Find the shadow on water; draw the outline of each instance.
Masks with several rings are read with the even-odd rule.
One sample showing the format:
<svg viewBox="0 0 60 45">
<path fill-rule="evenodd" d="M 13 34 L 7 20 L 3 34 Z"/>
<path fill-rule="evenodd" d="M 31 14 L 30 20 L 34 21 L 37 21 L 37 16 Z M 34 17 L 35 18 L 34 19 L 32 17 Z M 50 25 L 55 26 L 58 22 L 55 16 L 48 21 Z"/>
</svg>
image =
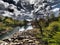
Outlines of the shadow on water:
<svg viewBox="0 0 60 45">
<path fill-rule="evenodd" d="M 24 28 L 24 26 L 22 27 L 17 27 L 12 30 L 8 32 L 3 35 L 0 36 L 0 40 L 6 39 L 10 38 L 13 34 L 20 31 L 29 30 L 33 29 L 34 28 L 30 25 Z"/>
<path fill-rule="evenodd" d="M 16 28 L 0 36 L 0 40 L 6 39 L 11 37 L 14 33 L 18 32 L 20 27 L 16 27 Z"/>
</svg>

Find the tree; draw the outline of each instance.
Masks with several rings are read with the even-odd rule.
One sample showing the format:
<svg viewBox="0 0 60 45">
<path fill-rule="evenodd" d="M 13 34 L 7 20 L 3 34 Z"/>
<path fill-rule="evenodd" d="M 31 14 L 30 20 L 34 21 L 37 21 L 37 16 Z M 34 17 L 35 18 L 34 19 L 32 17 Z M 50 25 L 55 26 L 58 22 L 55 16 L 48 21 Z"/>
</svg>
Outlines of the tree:
<svg viewBox="0 0 60 45">
<path fill-rule="evenodd" d="M 43 45 L 44 44 L 44 45 L 48 45 L 48 40 L 44 40 L 45 37 L 44 37 L 44 28 L 45 26 L 43 24 L 46 24 L 46 22 L 48 22 L 48 25 L 47 26 L 49 25 L 49 15 L 50 15 L 50 8 L 46 9 L 47 7 L 51 5 L 48 5 L 48 3 L 47 2 L 42 3 L 42 5 L 44 4 L 44 6 L 40 6 L 40 4 L 38 3 L 38 7 L 36 9 L 35 8 L 33 14 L 35 16 L 35 24 L 40 29 L 40 39 L 41 39 Z M 45 18 L 46 16 L 45 15 L 47 15 L 48 16 L 47 21 L 46 18 Z M 46 3 L 46 5 L 44 3 Z M 38 19 L 38 18 L 40 18 Z M 39 21 L 39 20 L 41 20 Z M 41 9 L 42 8 L 42 9 Z M 39 17 L 40 16 L 40 17 Z"/>
</svg>

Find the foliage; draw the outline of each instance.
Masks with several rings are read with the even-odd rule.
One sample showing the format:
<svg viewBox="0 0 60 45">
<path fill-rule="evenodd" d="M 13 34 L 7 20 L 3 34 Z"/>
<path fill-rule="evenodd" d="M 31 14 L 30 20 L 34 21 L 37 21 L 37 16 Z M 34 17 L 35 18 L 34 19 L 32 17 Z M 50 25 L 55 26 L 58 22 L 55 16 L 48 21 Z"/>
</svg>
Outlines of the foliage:
<svg viewBox="0 0 60 45">
<path fill-rule="evenodd" d="M 43 19 L 40 19 L 39 24 L 42 28 L 43 32 L 43 36 L 42 40 L 45 41 L 46 41 L 50 44 L 47 45 L 60 45 L 60 16 L 58 17 L 56 17 L 52 14 L 47 20 Z M 41 32 L 38 34 L 36 34 L 36 37 L 38 38 L 42 37 L 40 36 Z"/>
<path fill-rule="evenodd" d="M 12 19 L 12 18 L 0 16 L 0 30 L 11 30 L 15 27 L 19 26 L 23 26 L 24 25 L 24 21 L 20 21 Z"/>
</svg>

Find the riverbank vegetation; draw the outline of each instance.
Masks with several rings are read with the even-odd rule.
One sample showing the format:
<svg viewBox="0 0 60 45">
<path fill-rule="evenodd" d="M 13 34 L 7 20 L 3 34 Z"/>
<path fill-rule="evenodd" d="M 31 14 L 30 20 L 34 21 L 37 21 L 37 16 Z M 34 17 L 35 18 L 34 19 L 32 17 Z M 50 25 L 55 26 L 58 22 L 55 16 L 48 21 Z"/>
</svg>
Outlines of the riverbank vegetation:
<svg viewBox="0 0 60 45">
<path fill-rule="evenodd" d="M 36 37 L 36 39 L 37 39 L 43 43 L 45 45 L 60 45 L 60 16 L 56 17 L 53 15 L 50 17 L 45 18 L 47 19 L 40 19 L 39 21 L 35 21 L 35 23 L 34 23 L 36 27 L 32 30 L 31 31 L 27 31 L 26 34 L 30 34 L 32 36 Z M 25 24 L 28 22 L 15 20 L 14 19 L 6 17 L 1 17 L 0 15 L 0 32 L 4 31 L 8 30 L 7 31 L 11 30 L 16 27 L 19 26 L 27 25 Z M 37 24 L 36 25 L 36 23 L 37 23 Z"/>
<path fill-rule="evenodd" d="M 53 15 L 52 16 L 47 18 L 46 20 L 44 19 L 39 19 L 41 20 L 35 23 L 39 23 L 37 24 L 36 25 L 39 30 L 38 32 L 41 32 L 39 33 L 34 32 L 37 34 L 35 35 L 37 39 L 42 39 L 42 40 L 44 44 L 45 45 L 60 45 L 60 16 L 56 17 Z"/>
<path fill-rule="evenodd" d="M 20 21 L 7 17 L 0 16 L 0 33 L 1 31 L 0 36 L 2 33 L 2 32 L 6 33 L 7 32 L 14 29 L 15 27 L 20 26 L 20 27 L 24 25 L 24 21 Z"/>
</svg>

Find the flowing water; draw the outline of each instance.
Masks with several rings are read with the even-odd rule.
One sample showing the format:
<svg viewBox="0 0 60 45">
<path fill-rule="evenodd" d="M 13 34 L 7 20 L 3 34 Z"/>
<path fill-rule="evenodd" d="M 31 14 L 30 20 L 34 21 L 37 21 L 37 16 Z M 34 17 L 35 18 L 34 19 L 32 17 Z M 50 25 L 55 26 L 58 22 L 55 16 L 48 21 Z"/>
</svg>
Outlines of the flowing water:
<svg viewBox="0 0 60 45">
<path fill-rule="evenodd" d="M 29 26 L 27 25 L 24 29 L 24 25 L 23 27 L 17 27 L 14 29 L 8 32 L 3 35 L 0 36 L 0 40 L 7 39 L 11 37 L 11 35 L 12 37 L 14 33 L 21 31 L 30 30 L 34 28 L 30 25 Z"/>
<path fill-rule="evenodd" d="M 16 27 L 16 28 L 8 32 L 3 35 L 0 36 L 0 40 L 6 39 L 10 37 L 16 32 L 18 32 L 20 27 Z"/>
</svg>

